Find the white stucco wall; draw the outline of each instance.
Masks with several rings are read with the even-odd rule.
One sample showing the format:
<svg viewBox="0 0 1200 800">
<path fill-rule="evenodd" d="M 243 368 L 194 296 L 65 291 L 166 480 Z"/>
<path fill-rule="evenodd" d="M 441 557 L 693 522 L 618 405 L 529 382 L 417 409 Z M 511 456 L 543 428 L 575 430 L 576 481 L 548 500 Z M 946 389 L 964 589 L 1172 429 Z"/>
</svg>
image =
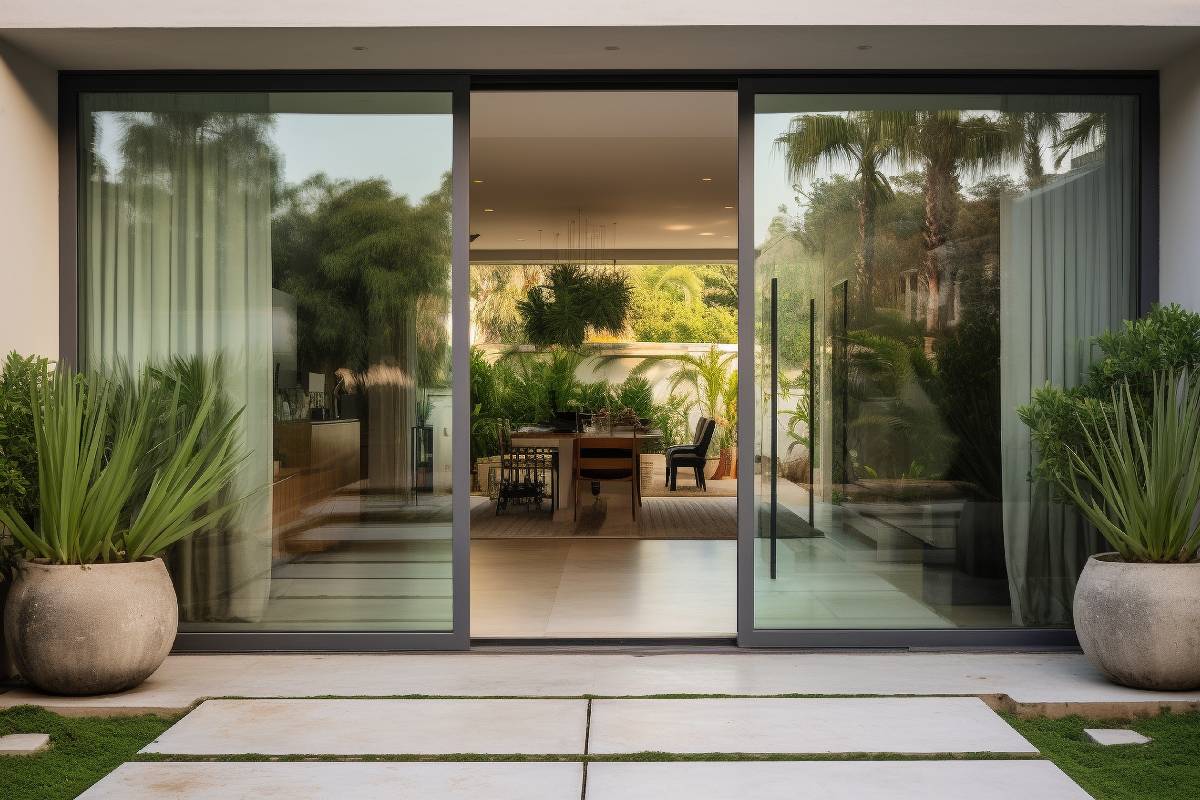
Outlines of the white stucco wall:
<svg viewBox="0 0 1200 800">
<path fill-rule="evenodd" d="M 0 41 L 0 356 L 14 349 L 27 354 L 58 356 L 58 215 L 57 72 Z"/>
<path fill-rule="evenodd" d="M 1161 107 L 1160 234 L 1160 298 L 1165 302 L 1178 302 L 1194 310 L 1200 310 L 1200 48 L 1170 63 L 1160 74 Z"/>
</svg>

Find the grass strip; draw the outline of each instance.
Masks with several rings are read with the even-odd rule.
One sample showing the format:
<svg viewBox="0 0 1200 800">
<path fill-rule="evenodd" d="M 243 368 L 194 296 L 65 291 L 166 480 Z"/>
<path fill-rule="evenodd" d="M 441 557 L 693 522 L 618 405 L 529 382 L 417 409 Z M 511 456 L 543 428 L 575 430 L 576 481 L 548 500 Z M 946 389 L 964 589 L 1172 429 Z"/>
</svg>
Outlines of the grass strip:
<svg viewBox="0 0 1200 800">
<path fill-rule="evenodd" d="M 18 706 L 0 712 L 0 736 L 15 733 L 45 733 L 51 736 L 50 749 L 40 754 L 21 756 L 0 756 L 0 795 L 7 800 L 56 800 L 77 796 L 118 766 L 136 756 L 137 752 L 177 721 L 178 717 L 142 716 L 110 717 L 63 717 L 34 706 Z"/>
</svg>

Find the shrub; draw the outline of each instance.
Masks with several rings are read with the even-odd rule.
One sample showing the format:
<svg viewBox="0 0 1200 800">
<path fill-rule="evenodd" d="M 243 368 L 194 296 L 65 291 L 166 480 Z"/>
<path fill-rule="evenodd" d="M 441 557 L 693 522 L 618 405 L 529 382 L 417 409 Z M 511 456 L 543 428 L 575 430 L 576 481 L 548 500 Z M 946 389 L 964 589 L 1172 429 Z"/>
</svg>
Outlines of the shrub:
<svg viewBox="0 0 1200 800">
<path fill-rule="evenodd" d="M 1059 499 L 1075 505 L 1123 558 L 1133 561 L 1175 561 L 1195 559 L 1198 542 L 1192 519 L 1200 494 L 1200 316 L 1174 305 L 1156 307 L 1147 316 L 1095 339 L 1101 354 L 1081 386 L 1069 389 L 1048 386 L 1035 391 L 1031 402 L 1017 411 L 1030 428 L 1038 456 L 1033 477 L 1050 485 Z"/>
</svg>

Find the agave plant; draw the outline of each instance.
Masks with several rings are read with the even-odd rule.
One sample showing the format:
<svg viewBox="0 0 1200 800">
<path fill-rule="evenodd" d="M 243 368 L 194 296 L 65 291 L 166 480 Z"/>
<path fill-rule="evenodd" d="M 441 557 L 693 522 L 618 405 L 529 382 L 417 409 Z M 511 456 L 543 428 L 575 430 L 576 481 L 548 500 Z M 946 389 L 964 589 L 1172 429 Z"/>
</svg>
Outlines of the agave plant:
<svg viewBox="0 0 1200 800">
<path fill-rule="evenodd" d="M 1127 379 L 1112 389 L 1110 404 L 1089 399 L 1074 404 L 1080 440 L 1063 441 L 1053 425 L 1043 424 L 1057 413 L 1057 404 L 1071 401 L 1051 387 L 1036 393 L 1032 404 L 1020 411 L 1023 419 L 1030 425 L 1040 450 L 1055 454 L 1038 473 L 1056 487 L 1063 497 L 1075 505 L 1125 561 L 1162 563 L 1195 561 L 1200 544 L 1200 524 L 1195 513 L 1200 504 L 1200 381 L 1189 372 L 1167 372 L 1156 374 L 1148 404 L 1138 397 Z"/>
<path fill-rule="evenodd" d="M 58 564 L 134 561 L 161 553 L 172 544 L 219 521 L 241 501 L 218 501 L 248 455 L 240 446 L 237 434 L 241 411 L 222 416 L 222 396 L 217 381 L 200 381 L 200 397 L 185 396 L 192 383 L 162 380 L 165 373 L 147 368 L 136 379 L 123 381 L 96 373 L 80 374 L 66 367 L 46 373 L 30 394 L 37 457 L 40 513 L 32 520 L 11 505 L 0 508 L 0 520 L 31 555 Z"/>
</svg>

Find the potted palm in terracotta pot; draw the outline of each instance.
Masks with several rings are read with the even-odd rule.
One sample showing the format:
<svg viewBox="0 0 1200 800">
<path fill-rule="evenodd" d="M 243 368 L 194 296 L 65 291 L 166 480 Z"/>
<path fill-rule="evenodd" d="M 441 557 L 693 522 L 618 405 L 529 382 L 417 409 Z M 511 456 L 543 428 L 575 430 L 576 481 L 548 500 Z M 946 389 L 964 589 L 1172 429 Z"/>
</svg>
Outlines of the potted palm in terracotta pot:
<svg viewBox="0 0 1200 800">
<path fill-rule="evenodd" d="M 161 371 L 148 369 L 137 380 L 121 380 L 63 369 L 45 375 L 30 394 L 37 461 L 40 508 L 34 519 L 9 504 L 0 508 L 0 519 L 27 554 L 17 566 L 3 621 L 18 673 L 40 691 L 77 695 L 121 691 L 141 683 L 161 665 L 174 642 L 178 618 L 175 592 L 161 555 L 170 545 L 219 521 L 237 504 L 222 497 L 244 458 L 237 435 L 239 414 L 223 415 L 218 380 L 205 380 L 199 396 Z"/>
<path fill-rule="evenodd" d="M 1040 458 L 1035 474 L 1047 482 L 1099 532 L 1112 550 L 1090 557 L 1078 581 L 1073 606 L 1075 626 L 1084 654 L 1112 680 L 1137 688 L 1180 691 L 1200 687 L 1200 529 L 1200 363 L 1200 316 L 1172 307 L 1155 309 L 1146 319 L 1128 324 L 1122 332 L 1101 337 L 1098 343 L 1106 356 L 1094 367 L 1086 384 L 1072 391 L 1048 387 L 1035 393 L 1032 403 L 1019 411 L 1032 430 Z"/>
</svg>

